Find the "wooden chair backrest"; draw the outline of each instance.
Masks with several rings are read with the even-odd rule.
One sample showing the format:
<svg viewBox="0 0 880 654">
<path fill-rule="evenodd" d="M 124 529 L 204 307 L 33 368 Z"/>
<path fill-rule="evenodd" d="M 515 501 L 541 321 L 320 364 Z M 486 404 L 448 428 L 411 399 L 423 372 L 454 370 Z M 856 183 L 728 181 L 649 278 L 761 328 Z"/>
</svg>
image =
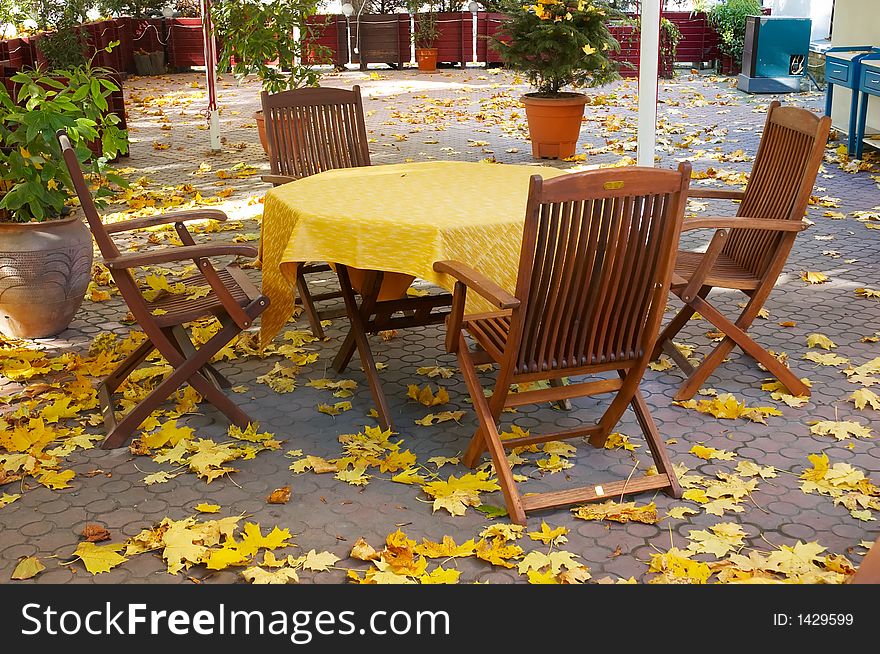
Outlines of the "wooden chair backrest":
<svg viewBox="0 0 880 654">
<path fill-rule="evenodd" d="M 350 90 L 325 87 L 295 89 L 274 94 L 261 92 L 261 100 L 267 136 L 271 173 L 301 178 L 331 169 L 370 166 L 370 160 L 360 88 L 356 85 Z"/>
<path fill-rule="evenodd" d="M 62 129 L 57 134 L 63 157 L 81 206 L 87 219 L 90 229 L 104 261 L 117 257 L 120 253 L 110 234 L 107 232 L 95 205 L 75 152 L 66 133 Z M 147 308 L 145 299 L 139 289 L 136 279 L 129 269 L 112 269 L 111 274 L 122 297 L 138 322 L 142 327 L 152 319 Z"/>
<path fill-rule="evenodd" d="M 648 363 L 665 305 L 682 223 L 691 167 L 683 162 L 677 171 L 637 167 L 590 171 L 544 180 L 539 175 L 531 178 L 516 292 L 522 304 L 513 312 L 507 353 L 507 369 L 517 374 L 594 366 L 621 368 Z"/>
<path fill-rule="evenodd" d="M 830 117 L 820 117 L 808 110 L 794 107 L 783 107 L 775 100 L 770 106 L 754 164 L 737 215 L 747 217 L 801 220 L 805 214 L 825 148 L 831 123 Z M 764 230 L 734 229 L 721 252 L 760 279 L 787 259 L 796 234 L 773 232 Z"/>
<path fill-rule="evenodd" d="M 90 229 L 102 255 L 105 260 L 119 256 L 119 251 L 106 229 L 98 213 L 75 151 L 66 132 L 61 130 L 56 135 L 60 144 L 62 155 L 79 201 L 88 222 Z"/>
</svg>

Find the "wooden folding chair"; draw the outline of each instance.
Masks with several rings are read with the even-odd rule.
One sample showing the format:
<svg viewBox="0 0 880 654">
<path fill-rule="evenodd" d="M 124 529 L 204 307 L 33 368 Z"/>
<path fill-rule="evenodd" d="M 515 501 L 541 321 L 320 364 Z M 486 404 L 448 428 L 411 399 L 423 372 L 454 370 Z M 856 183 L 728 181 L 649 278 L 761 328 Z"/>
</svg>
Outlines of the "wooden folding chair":
<svg viewBox="0 0 880 654">
<path fill-rule="evenodd" d="M 677 171 L 635 167 L 577 173 L 542 181 L 538 175 L 531 178 L 516 290 L 513 295 L 462 262 L 438 261 L 433 269 L 456 278 L 446 340 L 447 351 L 456 352 L 480 424 L 464 456 L 464 463 L 473 468 L 488 447 L 512 521 L 525 525 L 525 512 L 658 489 L 680 497 L 680 488 L 655 424 L 638 386 L 650 359 L 668 293 L 675 245 L 678 241 L 690 176 L 690 164 L 682 163 Z M 591 445 L 602 447 L 629 404 L 633 408 L 659 473 L 567 490 L 520 496 L 504 450 L 541 442 L 587 436 Z M 599 421 L 558 432 L 501 440 L 497 422 L 504 408 L 608 393 L 615 394 Z M 500 366 L 492 395 L 486 398 L 474 365 L 491 362 Z M 498 312 L 464 315 L 467 289 L 476 292 L 498 308 Z M 511 384 L 550 380 L 550 388 L 509 394 Z M 620 376 L 561 384 L 562 377 L 593 376 L 613 370 Z M 477 351 L 469 351 L 466 333 L 476 341 Z"/>
<path fill-rule="evenodd" d="M 783 107 L 775 100 L 770 106 L 756 158 L 745 191 L 727 190 L 690 190 L 690 198 L 735 199 L 742 200 L 735 218 L 705 217 L 685 221 L 683 230 L 710 228 L 716 230 L 705 253 L 679 251 L 675 263 L 675 279 L 671 290 L 686 304 L 663 330 L 652 353 L 655 359 L 665 350 L 688 377 L 675 394 L 675 400 L 689 400 L 736 345 L 761 364 L 794 395 L 809 396 L 810 390 L 789 368 L 751 339 L 746 332 L 759 313 L 783 269 L 798 232 L 807 226 L 802 222 L 823 156 L 831 121 L 829 117 L 819 117 L 806 109 Z M 671 341 L 697 311 L 725 335 L 723 339 L 696 369 Z M 732 322 L 705 299 L 713 288 L 740 290 L 749 298 L 739 317 Z"/>
<path fill-rule="evenodd" d="M 255 247 L 242 244 L 196 244 L 185 225 L 187 221 L 201 219 L 225 221 L 227 216 L 217 209 L 199 209 L 173 212 L 104 225 L 97 212 L 74 150 L 65 132 L 61 130 L 58 135 L 64 159 L 95 241 L 120 293 L 147 339 L 102 382 L 99 393 L 107 435 L 101 447 L 108 449 L 123 446 L 143 420 L 183 384 L 187 383 L 238 426 L 244 428 L 251 420 L 221 389 L 230 387 L 230 383 L 209 364 L 210 360 L 268 307 L 269 301 L 247 278 L 243 271 L 232 266 L 217 271 L 207 258 L 226 255 L 256 257 Z M 150 302 L 143 296 L 132 273 L 135 268 L 191 259 L 199 273 L 182 281 L 188 286 L 209 286 L 211 290 L 206 296 L 193 299 L 184 294 L 163 293 Z M 116 419 L 112 395 L 124 381 L 156 349 L 175 370 L 120 420 Z M 173 223 L 183 246 L 132 254 L 121 254 L 110 235 L 137 229 Z M 184 324 L 213 315 L 221 322 L 221 329 L 197 350 L 184 329 Z"/>
<path fill-rule="evenodd" d="M 262 177 L 263 181 L 278 185 L 331 169 L 370 166 L 370 159 L 360 87 L 356 85 L 350 90 L 325 87 L 295 89 L 273 94 L 261 92 L 261 100 L 267 136 L 271 174 Z M 308 262 L 299 266 L 297 274 L 297 300 L 301 303 L 314 335 L 319 338 L 325 337 L 320 320 L 346 315 L 343 308 L 319 311 L 314 303 L 341 297 L 340 290 L 312 294 L 305 276 L 329 271 L 330 267 L 325 263 Z"/>
</svg>

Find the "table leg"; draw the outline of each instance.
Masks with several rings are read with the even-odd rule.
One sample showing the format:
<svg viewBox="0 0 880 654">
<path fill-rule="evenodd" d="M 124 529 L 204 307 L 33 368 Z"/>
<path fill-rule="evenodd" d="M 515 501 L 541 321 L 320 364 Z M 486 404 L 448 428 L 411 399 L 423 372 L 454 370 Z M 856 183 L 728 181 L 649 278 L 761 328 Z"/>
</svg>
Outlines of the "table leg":
<svg viewBox="0 0 880 654">
<path fill-rule="evenodd" d="M 347 268 L 342 265 L 337 265 L 337 272 L 350 324 L 350 331 L 334 361 L 333 366 L 337 371 L 343 370 L 350 360 L 356 346 L 378 414 L 378 419 L 381 427 L 386 430 L 392 427 L 390 413 L 374 361 L 365 329 L 365 322 L 369 321 L 375 305 L 381 283 L 382 274 L 377 272 L 371 274 L 368 278 L 365 287 L 371 290 L 363 296 L 362 305 L 358 307 L 350 281 Z"/>
<path fill-rule="evenodd" d="M 868 93 L 858 92 L 860 99 L 858 117 L 858 122 L 856 130 L 855 158 L 861 159 L 863 154 L 864 140 L 866 124 L 866 116 L 868 109 Z"/>
<path fill-rule="evenodd" d="M 832 110 L 832 106 L 833 90 L 834 84 L 830 82 L 826 82 L 827 87 L 826 92 L 825 112 L 824 113 L 825 116 L 831 116 Z"/>
<path fill-rule="evenodd" d="M 360 315 L 362 328 L 369 323 L 376 304 L 383 275 L 380 271 L 368 271 L 364 281 L 365 294 L 362 294 L 362 302 L 359 309 L 356 304 L 355 294 L 350 282 L 350 277 L 346 268 L 344 273 L 347 287 L 357 311 Z M 339 373 L 343 372 L 347 367 L 357 347 L 354 330 L 350 329 L 346 335 L 342 345 L 332 363 L 333 369 Z M 338 273 L 344 266 L 337 266 L 337 275 L 341 286 L 343 285 L 342 276 Z M 346 313 L 351 321 L 351 314 L 346 303 Z M 342 290 L 343 298 L 345 298 L 345 290 Z"/>
<path fill-rule="evenodd" d="M 851 89 L 851 96 L 849 122 L 848 145 L 848 154 L 851 156 L 855 155 L 856 149 L 856 130 L 858 111 L 858 101 L 860 93 L 857 88 Z"/>
</svg>

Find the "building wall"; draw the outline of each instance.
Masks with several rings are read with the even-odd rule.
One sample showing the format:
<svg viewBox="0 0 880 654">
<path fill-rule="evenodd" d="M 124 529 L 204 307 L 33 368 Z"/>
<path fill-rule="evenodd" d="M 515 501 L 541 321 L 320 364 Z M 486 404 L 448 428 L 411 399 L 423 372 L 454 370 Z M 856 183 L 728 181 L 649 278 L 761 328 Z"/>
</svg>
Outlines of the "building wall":
<svg viewBox="0 0 880 654">
<path fill-rule="evenodd" d="M 863 45 L 873 45 L 880 46 L 880 10 L 878 10 L 878 0 L 835 0 L 834 19 L 832 34 L 832 46 Z M 848 122 L 850 95 L 848 89 L 835 89 L 835 94 L 832 113 L 833 124 L 837 127 L 846 127 Z M 869 97 L 869 107 L 867 123 L 867 131 L 880 131 L 880 97 L 873 96 Z"/>
<path fill-rule="evenodd" d="M 817 40 L 826 39 L 830 33 L 832 9 L 834 5 L 834 0 L 770 0 L 763 5 L 772 7 L 772 15 L 777 16 L 804 17 L 812 19 L 811 40 Z"/>
</svg>

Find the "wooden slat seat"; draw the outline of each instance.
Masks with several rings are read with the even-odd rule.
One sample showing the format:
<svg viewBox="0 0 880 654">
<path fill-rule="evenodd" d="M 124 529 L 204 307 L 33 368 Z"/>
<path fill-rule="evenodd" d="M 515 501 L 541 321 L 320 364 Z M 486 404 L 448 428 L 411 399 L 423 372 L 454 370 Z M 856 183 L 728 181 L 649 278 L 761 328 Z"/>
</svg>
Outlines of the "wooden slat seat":
<svg viewBox="0 0 880 654">
<path fill-rule="evenodd" d="M 172 294 L 164 291 L 152 301 L 147 301 L 146 305 L 160 327 L 184 324 L 210 315 L 221 316 L 225 314 L 224 303 L 212 289 L 205 297 L 190 298 L 193 288 L 210 287 L 208 280 L 201 274 L 180 280 L 190 289 L 186 293 Z M 261 292 L 251 283 L 241 271 L 227 268 L 217 272 L 218 276 L 239 306 L 244 307 L 261 296 Z"/>
<path fill-rule="evenodd" d="M 492 314 L 483 314 L 467 318 L 463 325 L 486 352 L 491 356 L 494 361 L 501 361 L 508 337 L 510 328 L 510 312 L 500 312 Z"/>
<path fill-rule="evenodd" d="M 782 106 L 775 100 L 770 105 L 755 160 L 745 190 L 695 190 L 690 196 L 713 199 L 736 199 L 741 201 L 735 217 L 704 217 L 685 220 L 683 231 L 708 228 L 715 230 L 705 253 L 678 251 L 671 290 L 685 305 L 664 328 L 655 345 L 653 358 L 667 352 L 687 376 L 674 397 L 680 401 L 692 398 L 736 345 L 767 369 L 794 395 L 810 396 L 810 389 L 791 370 L 754 341 L 747 332 L 779 278 L 798 233 L 807 227 L 803 220 L 824 153 L 831 122 L 830 117 L 819 117 L 806 109 Z M 695 369 L 675 345 L 673 339 L 695 313 L 700 313 L 725 336 Z M 736 320 L 729 320 L 706 299 L 713 288 L 740 290 L 749 298 Z"/>
<path fill-rule="evenodd" d="M 706 284 L 716 288 L 749 289 L 757 289 L 762 280 L 751 273 L 730 257 L 721 252 L 704 279 Z M 677 255 L 675 266 L 675 272 L 679 277 L 679 284 L 673 283 L 673 287 L 686 285 L 698 269 L 704 258 L 704 253 L 685 251 L 680 251 Z"/>
<path fill-rule="evenodd" d="M 459 261 L 436 261 L 433 269 L 456 279 L 446 338 L 446 350 L 456 353 L 479 423 L 463 458 L 465 465 L 477 467 L 484 451 L 489 450 L 511 521 L 525 525 L 527 511 L 619 497 L 628 493 L 662 490 L 677 498 L 682 493 L 659 433 L 638 388 L 656 340 L 672 278 L 674 249 L 681 230 L 691 167 L 683 162 L 676 171 L 634 167 L 573 173 L 544 181 L 538 174 L 531 177 L 515 293 L 511 294 L 487 276 Z M 628 406 L 632 406 L 659 474 L 521 496 L 506 451 L 514 447 L 587 436 L 592 447 L 602 448 Z M 550 433 L 533 433 L 502 441 L 498 423 L 504 408 L 610 394 L 614 395 L 599 419 Z M 487 398 L 475 366 L 485 361 L 499 364 L 493 392 Z M 501 311 L 465 315 L 467 291 L 477 293 Z M 549 387 L 511 393 L 511 385 L 529 382 L 549 382 Z M 565 377 L 584 377 L 588 380 L 564 384 Z M 471 351 L 467 337 L 476 342 L 477 350 Z M 613 370 L 618 377 L 602 377 Z"/>
</svg>

